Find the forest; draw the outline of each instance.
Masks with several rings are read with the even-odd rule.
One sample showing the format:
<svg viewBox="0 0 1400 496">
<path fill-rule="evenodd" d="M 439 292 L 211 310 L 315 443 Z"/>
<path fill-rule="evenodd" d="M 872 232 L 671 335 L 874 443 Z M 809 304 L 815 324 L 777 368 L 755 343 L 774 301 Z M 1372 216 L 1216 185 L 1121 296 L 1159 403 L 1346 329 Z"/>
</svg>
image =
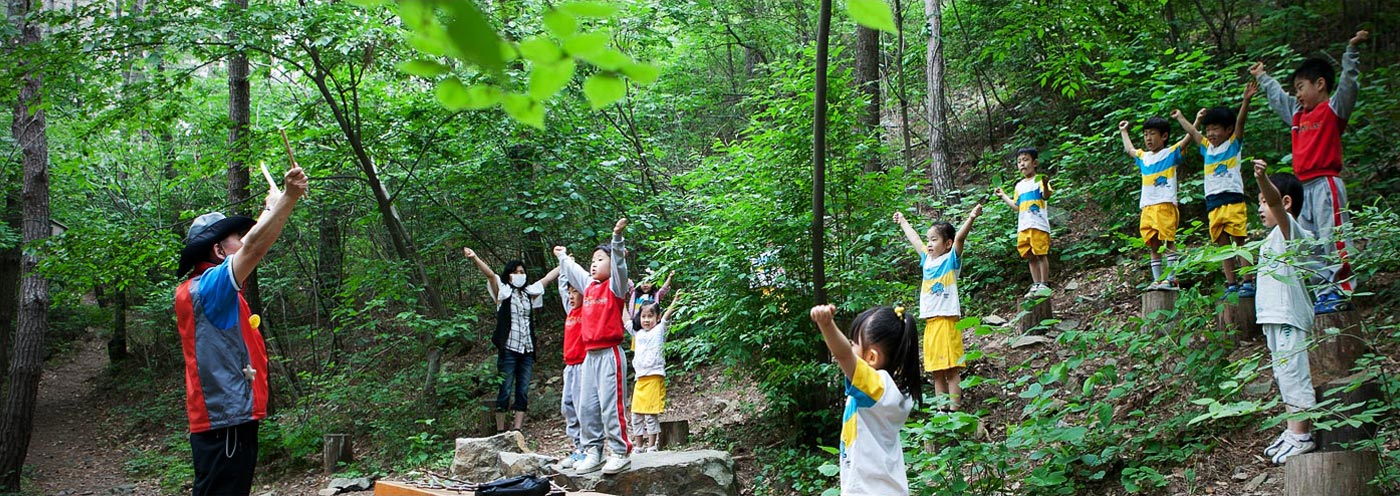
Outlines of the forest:
<svg viewBox="0 0 1400 496">
<path fill-rule="evenodd" d="M 188 494 L 194 482 L 182 328 L 177 318 L 181 254 L 197 218 L 209 212 L 255 217 L 278 214 L 267 193 L 291 186 L 294 162 L 308 187 L 264 258 L 239 287 L 266 348 L 266 413 L 257 432 L 255 493 L 314 494 L 332 477 L 398 478 L 449 471 L 455 439 L 494 434 L 499 373 L 495 287 L 464 248 L 501 277 L 516 259 L 532 283 L 556 268 L 559 245 L 584 265 L 625 217 L 626 263 L 633 282 L 672 289 L 661 305 L 675 310 L 664 346 L 668 420 L 688 420 L 691 446 L 730 453 L 740 495 L 836 494 L 847 384 L 808 309 L 830 302 L 841 330 L 872 306 L 919 308 L 923 264 L 892 215 L 900 212 L 920 235 L 937 221 L 960 227 L 975 210 L 958 279 L 965 360 L 957 409 L 929 383 L 900 432 L 910 495 L 1286 494 L 1285 470 L 1261 454 L 1282 427 L 1305 417 L 1317 432 L 1364 428 L 1369 434 L 1344 448 L 1368 455 L 1367 494 L 1400 494 L 1400 209 L 1384 199 L 1400 186 L 1400 98 L 1400 3 L 1390 0 L 841 0 L 230 0 L 7 0 L 0 52 L 0 160 L 5 202 L 0 230 L 0 339 L 4 401 L 0 417 L 0 493 L 29 494 Z M 1281 403 L 1265 338 L 1225 325 L 1235 299 L 1222 276 L 1222 261 L 1256 258 L 1269 232 L 1251 165 L 1242 165 L 1248 243 L 1218 247 L 1211 241 L 1202 154 L 1191 144 L 1179 171 L 1175 304 L 1157 313 L 1141 309 L 1154 278 L 1138 227 L 1141 174 L 1119 139 L 1120 120 L 1140 145 L 1147 118 L 1168 118 L 1172 143 L 1184 135 L 1171 113 L 1240 107 L 1256 62 L 1293 93 L 1292 73 L 1307 58 L 1322 58 L 1341 74 L 1346 50 L 1359 56 L 1358 92 L 1341 136 L 1355 290 L 1346 328 L 1315 329 L 1315 338 L 1352 339 L 1363 348 L 1344 366 L 1312 380 L 1375 393 L 1357 404 L 1329 401 L 1298 414 Z M 522 432 L 530 449 L 555 457 L 570 453 L 560 413 L 566 311 L 552 282 L 534 312 L 538 350 Z M 1048 318 L 1033 321 L 1032 276 L 1017 248 L 1018 212 L 997 197 L 1020 181 L 1018 150 L 1034 147 L 1049 187 Z M 1262 93 L 1250 101 L 1241 162 L 1262 159 L 1272 172 L 1293 170 L 1293 133 Z M 322 473 L 327 434 L 347 434 L 356 458 Z"/>
</svg>

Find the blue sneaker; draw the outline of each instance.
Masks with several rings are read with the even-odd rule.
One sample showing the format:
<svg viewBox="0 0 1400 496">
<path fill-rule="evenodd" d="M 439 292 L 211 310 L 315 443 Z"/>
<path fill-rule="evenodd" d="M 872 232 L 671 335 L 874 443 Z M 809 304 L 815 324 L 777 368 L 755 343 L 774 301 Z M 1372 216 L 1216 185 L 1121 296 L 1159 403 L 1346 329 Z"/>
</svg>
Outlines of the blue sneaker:
<svg viewBox="0 0 1400 496">
<path fill-rule="evenodd" d="M 1238 285 L 1232 284 L 1228 284 L 1223 295 L 1218 299 L 1221 301 L 1225 301 L 1230 300 L 1232 295 L 1238 295 L 1240 289 Z"/>
<path fill-rule="evenodd" d="M 1256 294 L 1256 287 L 1253 281 L 1246 281 L 1239 285 L 1238 293 L 1240 298 L 1253 298 Z"/>
<path fill-rule="evenodd" d="M 1332 292 L 1317 294 L 1315 305 L 1315 314 L 1319 315 L 1351 310 L 1352 308 L 1351 302 L 1339 294 Z"/>
</svg>

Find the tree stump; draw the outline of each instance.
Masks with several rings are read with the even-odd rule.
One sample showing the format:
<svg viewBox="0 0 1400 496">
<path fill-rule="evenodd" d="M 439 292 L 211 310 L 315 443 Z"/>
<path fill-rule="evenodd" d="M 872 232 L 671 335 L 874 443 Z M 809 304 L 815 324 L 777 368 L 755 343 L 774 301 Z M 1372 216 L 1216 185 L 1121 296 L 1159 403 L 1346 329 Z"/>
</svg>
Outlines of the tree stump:
<svg viewBox="0 0 1400 496">
<path fill-rule="evenodd" d="M 1311 370 L 1315 378 L 1331 378 L 1349 375 L 1357 359 L 1368 351 L 1359 335 L 1358 312 L 1346 311 L 1315 316 L 1312 334 L 1313 345 L 1308 353 Z M 1341 334 L 1331 334 L 1327 329 L 1337 329 Z"/>
<path fill-rule="evenodd" d="M 1247 340 L 1257 340 L 1263 337 L 1262 326 L 1257 323 L 1255 308 L 1255 301 L 1253 297 L 1240 297 L 1236 303 L 1232 303 L 1228 300 L 1223 302 L 1217 320 L 1217 325 L 1221 331 L 1228 332 L 1232 340 L 1236 343 Z"/>
<path fill-rule="evenodd" d="M 1360 373 L 1343 378 L 1331 380 L 1316 387 L 1316 397 L 1319 404 L 1329 400 L 1336 400 L 1335 404 L 1325 410 L 1337 410 L 1320 421 L 1343 420 L 1363 411 L 1370 400 L 1382 400 L 1382 391 L 1379 383 L 1367 374 Z M 1379 427 L 1373 423 L 1365 423 L 1358 427 L 1339 426 L 1329 430 L 1314 429 L 1312 433 L 1318 452 L 1345 451 L 1344 444 L 1367 440 L 1375 439 Z M 1353 390 L 1346 390 L 1354 382 L 1360 382 L 1361 386 Z"/>
<path fill-rule="evenodd" d="M 1333 452 L 1314 452 L 1291 456 L 1287 459 L 1284 469 L 1285 475 L 1284 492 L 1285 496 L 1379 496 L 1377 488 L 1366 484 L 1378 474 L 1380 466 L 1378 453 L 1374 451 L 1335 451 Z"/>
<path fill-rule="evenodd" d="M 1145 291 L 1142 296 L 1141 317 L 1147 321 L 1164 321 L 1168 323 L 1167 330 L 1171 329 L 1175 321 L 1175 307 L 1178 296 L 1178 291 L 1166 290 Z"/>
<path fill-rule="evenodd" d="M 1042 326 L 1042 322 L 1053 318 L 1053 308 L 1052 299 L 1048 296 L 1036 297 L 1027 299 L 1021 303 L 1021 311 L 1017 319 L 1017 329 L 1020 334 L 1044 334 L 1050 329 Z"/>
<path fill-rule="evenodd" d="M 353 462 L 353 449 L 351 440 L 347 434 L 325 434 L 323 440 L 323 471 L 328 474 L 336 472 L 338 464 L 342 462 L 347 463 Z"/>
<path fill-rule="evenodd" d="M 688 443 L 689 435 L 689 427 L 688 420 L 678 420 L 674 421 L 664 421 L 660 422 L 660 433 L 658 439 L 658 445 L 660 449 L 666 449 Z"/>
</svg>

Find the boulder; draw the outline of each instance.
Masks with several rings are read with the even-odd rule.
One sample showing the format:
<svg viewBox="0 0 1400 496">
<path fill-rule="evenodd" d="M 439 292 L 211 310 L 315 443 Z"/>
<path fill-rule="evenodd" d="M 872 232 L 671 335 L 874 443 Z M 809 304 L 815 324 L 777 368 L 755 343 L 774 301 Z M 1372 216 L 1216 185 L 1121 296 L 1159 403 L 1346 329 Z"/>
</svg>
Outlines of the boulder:
<svg viewBox="0 0 1400 496">
<path fill-rule="evenodd" d="M 555 476 L 556 483 L 575 490 L 600 492 L 625 496 L 675 495 L 708 496 L 738 496 L 733 460 L 727 452 L 709 450 L 677 452 L 665 451 L 631 455 L 631 466 L 627 471 L 614 475 L 603 475 L 601 471 L 579 475 L 569 469 Z"/>
<path fill-rule="evenodd" d="M 1000 316 L 993 314 L 994 315 L 989 315 L 982 319 L 983 323 L 990 326 L 1002 326 L 1006 324 L 1007 320 Z"/>
<path fill-rule="evenodd" d="M 1018 338 L 1011 342 L 1010 345 L 1013 349 L 1017 349 L 1042 344 L 1052 343 L 1055 341 L 1048 337 L 1036 335 L 1026 335 Z"/>
<path fill-rule="evenodd" d="M 500 452 L 525 453 L 530 451 L 526 446 L 521 432 L 511 431 L 484 438 L 458 438 L 450 473 L 455 477 L 465 479 L 472 482 L 485 482 L 495 480 L 502 476 L 499 460 Z"/>
<path fill-rule="evenodd" d="M 498 456 L 498 465 L 503 477 L 513 477 L 521 475 L 541 475 L 555 471 L 549 466 L 560 461 L 556 458 L 532 453 L 524 454 L 508 452 L 500 452 Z"/>
</svg>

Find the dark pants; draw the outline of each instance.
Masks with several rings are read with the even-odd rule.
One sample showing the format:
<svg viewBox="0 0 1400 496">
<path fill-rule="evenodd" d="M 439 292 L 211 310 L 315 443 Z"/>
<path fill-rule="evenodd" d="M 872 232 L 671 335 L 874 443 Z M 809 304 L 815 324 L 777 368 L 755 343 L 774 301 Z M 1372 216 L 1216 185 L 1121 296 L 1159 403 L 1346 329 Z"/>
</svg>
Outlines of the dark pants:
<svg viewBox="0 0 1400 496">
<path fill-rule="evenodd" d="M 498 369 L 503 378 L 497 397 L 497 411 L 506 411 L 511 409 L 522 412 L 527 411 L 528 405 L 527 394 L 535 358 L 534 354 L 525 354 L 504 350 L 498 354 Z M 510 401 L 510 395 L 513 388 L 516 399 L 512 408 Z"/>
<path fill-rule="evenodd" d="M 199 433 L 190 434 L 195 479 L 192 496 L 248 496 L 251 491 L 258 450 L 258 421 L 252 421 L 243 424 Z"/>
</svg>

